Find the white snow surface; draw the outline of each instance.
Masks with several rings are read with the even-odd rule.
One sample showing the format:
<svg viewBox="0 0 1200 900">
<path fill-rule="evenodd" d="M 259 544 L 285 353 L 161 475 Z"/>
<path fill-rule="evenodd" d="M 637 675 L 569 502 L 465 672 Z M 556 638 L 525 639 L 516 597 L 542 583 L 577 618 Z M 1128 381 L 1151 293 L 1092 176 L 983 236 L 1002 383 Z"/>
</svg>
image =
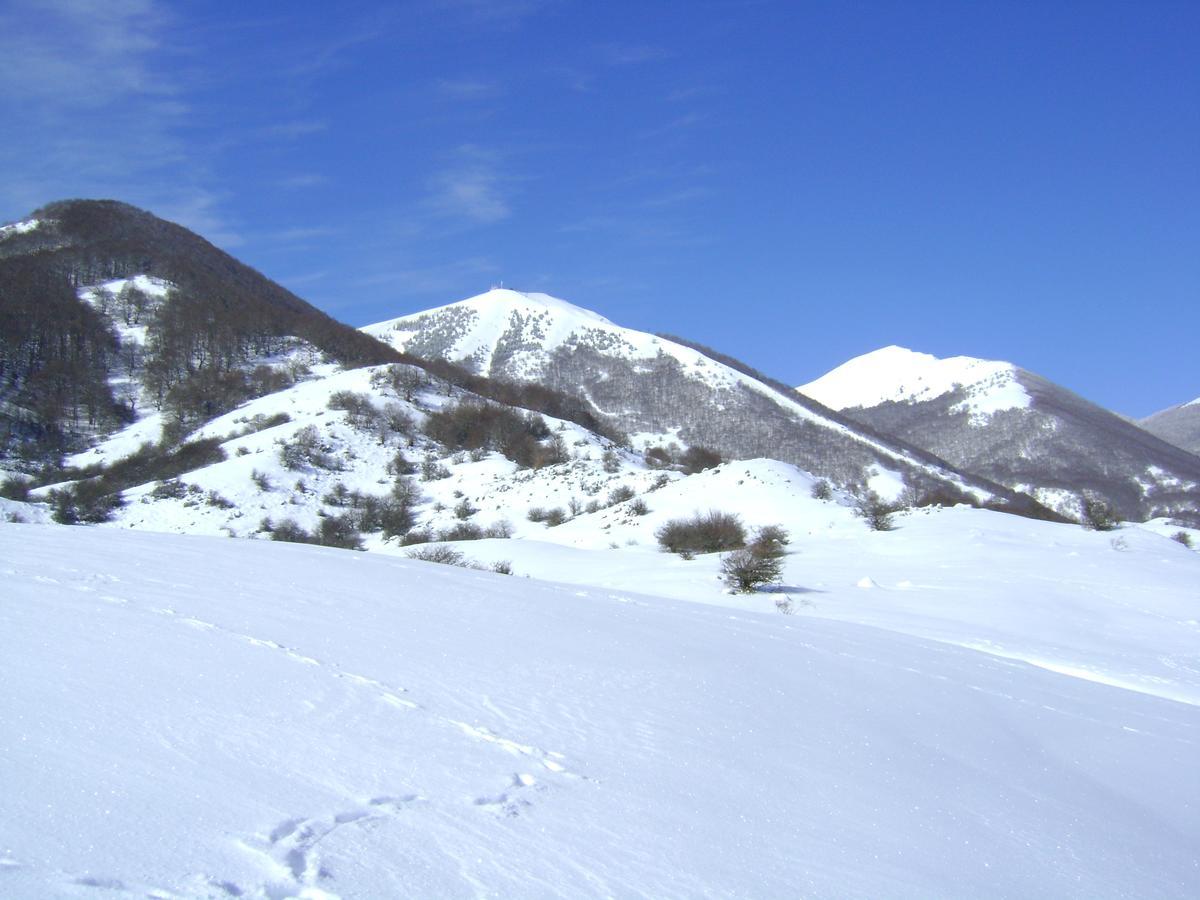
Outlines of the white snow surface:
<svg viewBox="0 0 1200 900">
<path fill-rule="evenodd" d="M 15 897 L 667 897 L 1196 896 L 1199 892 L 1200 707 L 1090 677 L 1146 665 L 1158 648 L 1195 670 L 1197 556 L 1159 536 L 1130 528 L 1124 553 L 1092 533 L 962 509 L 909 518 L 898 532 L 854 535 L 840 505 L 826 503 L 827 535 L 794 534 L 787 575 L 797 614 L 762 613 L 704 592 L 707 605 L 655 596 L 666 575 L 636 591 L 601 583 L 620 554 L 520 542 L 527 559 L 577 575 L 574 586 L 307 546 L 87 528 L 0 524 L 0 632 L 3 636 L 0 747 L 4 786 L 0 827 L 0 895 Z M 1078 665 L 1034 663 L 980 649 L 1001 632 L 1008 652 L 1075 644 Z M 741 478 L 757 504 L 769 504 L 783 469 Z M 660 568 L 712 581 L 706 557 L 689 562 L 657 555 Z M 935 642 L 911 633 L 945 629 L 960 636 Z"/>
<path fill-rule="evenodd" d="M 40 219 L 32 219 L 5 225 L 0 225 L 0 241 L 13 235 L 27 233 L 36 229 L 42 224 Z"/>
<path fill-rule="evenodd" d="M 1010 363 L 984 360 L 964 356 L 941 358 L 892 345 L 854 358 L 815 380 L 797 388 L 799 392 L 833 409 L 868 408 L 887 402 L 915 403 L 934 399 L 961 387 L 968 397 L 954 408 L 971 414 L 973 421 L 983 422 L 994 412 L 1029 407 L 1031 399 L 1016 378 L 1017 368 Z"/>
</svg>

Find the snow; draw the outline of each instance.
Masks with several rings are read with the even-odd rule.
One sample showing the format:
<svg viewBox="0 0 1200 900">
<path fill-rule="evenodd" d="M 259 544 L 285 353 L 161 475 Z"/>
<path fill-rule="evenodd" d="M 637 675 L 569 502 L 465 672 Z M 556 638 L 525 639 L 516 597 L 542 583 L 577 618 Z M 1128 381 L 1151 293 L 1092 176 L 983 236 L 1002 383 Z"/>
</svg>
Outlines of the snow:
<svg viewBox="0 0 1200 900">
<path fill-rule="evenodd" d="M 834 541 L 797 540 L 788 577 L 811 587 L 816 606 L 877 619 L 871 627 L 800 609 L 792 616 L 676 600 L 627 590 L 508 577 L 324 548 L 90 528 L 0 524 L 0 631 L 6 636 L 0 711 L 5 814 L 0 820 L 0 890 L 7 896 L 305 897 L 650 896 L 1196 896 L 1199 707 L 1077 675 L 1107 668 L 1104 651 L 1151 644 L 1173 628 L 1195 637 L 1198 621 L 1178 618 L 1197 575 L 1197 556 L 1158 536 L 1129 529 L 1130 552 L 1114 553 L 1089 533 L 962 509 L 907 520 L 900 531 Z M 1034 664 L 903 632 L 916 621 L 932 631 L 963 607 L 981 607 L 957 620 L 979 640 L 993 620 L 1051 646 L 1069 633 L 1039 634 L 1042 613 L 1066 600 L 1085 659 Z M 991 593 L 959 590 L 980 558 L 995 558 Z M 981 541 L 978 555 L 959 562 L 946 545 L 956 552 Z M 1008 604 L 989 612 L 986 599 L 1007 596 Z M 1108 619 L 1121 606 L 1143 618 Z M 924 595 L 923 616 L 903 605 Z M 953 564 L 943 576 L 930 559 Z"/>
<path fill-rule="evenodd" d="M 970 413 L 973 424 L 984 424 L 994 412 L 1028 407 L 1032 400 L 1016 378 L 1017 368 L 1008 363 L 983 360 L 962 356 L 942 359 L 896 346 L 889 346 L 850 360 L 814 381 L 796 388 L 799 392 L 833 409 L 868 408 L 887 402 L 917 403 L 934 399 L 959 388 L 964 389 L 968 397 L 954 409 Z"/>
<path fill-rule="evenodd" d="M 906 512 L 892 533 L 869 532 L 845 494 L 813 499 L 814 477 L 778 460 L 735 461 L 692 476 L 651 469 L 625 450 L 604 470 L 609 443 L 573 424 L 545 417 L 572 459 L 527 471 L 496 454 L 449 454 L 423 437 L 357 429 L 327 403 L 333 391 L 361 391 L 418 419 L 456 397 L 433 388 L 406 400 L 371 380 L 381 369 L 315 365 L 310 378 L 216 418 L 191 436 L 219 438 L 228 458 L 182 476 L 192 495 L 155 500 L 152 483 L 129 490 L 113 524 L 87 529 L 46 525 L 45 506 L 0 500 L 1 770 L 0 895 L 205 897 L 708 896 L 1196 896 L 1200 889 L 1197 743 L 1200 739 L 1200 556 L 1168 538 L 1181 529 L 1163 520 L 1106 534 L 964 507 Z M 395 539 L 369 538 L 367 554 L 254 540 L 263 517 L 315 527 L 334 485 L 383 496 L 392 484 L 382 473 L 398 447 L 415 463 L 432 453 L 450 477 L 420 484 L 419 526 L 448 527 L 462 498 L 478 509 L 473 524 L 511 523 L 514 537 L 455 544 L 481 566 L 508 560 L 515 578 L 416 562 Z M 778 523 L 791 533 L 781 584 L 747 596 L 726 593 L 715 554 L 687 560 L 659 552 L 654 533 L 668 521 L 713 509 L 736 513 L 750 529 Z M 278 448 L 306 426 L 315 425 L 341 469 L 284 469 Z M 73 461 L 115 461 L 156 436 L 162 422 L 151 414 Z M 487 296 L 487 305 L 532 303 L 548 336 L 580 311 L 544 295 Z M 527 519 L 531 507 L 580 509 L 557 528 Z M 880 466 L 868 484 L 890 497 L 903 483 Z M 608 501 L 615 488 L 630 488 L 647 509 Z M 712 378 L 744 378 L 709 360 L 694 360 Z"/>
<path fill-rule="evenodd" d="M 747 389 L 786 409 L 792 416 L 838 432 L 881 454 L 949 481 L 984 503 L 992 496 L 979 486 L 967 484 L 961 477 L 903 453 L 816 412 L 797 400 L 792 401 L 754 378 L 718 362 L 693 349 L 654 335 L 615 325 L 598 314 L 544 294 L 528 294 L 496 288 L 481 295 L 424 312 L 367 326 L 360 330 L 405 352 L 423 331 L 452 330 L 454 339 L 440 352 L 449 360 L 474 359 L 486 372 L 498 346 L 513 328 L 518 329 L 528 348 L 513 352 L 505 364 L 505 377 L 536 381 L 544 375 L 554 349 L 575 344 L 601 346 L 606 355 L 635 362 L 665 355 L 677 361 L 685 374 L 715 390 Z M 985 397 L 974 398 L 974 414 L 991 411 Z M 994 396 L 1012 396 L 1022 389 L 1015 383 Z M 619 414 L 620 410 L 598 410 L 606 415 Z"/>
<path fill-rule="evenodd" d="M 42 224 L 40 220 L 36 219 L 33 219 L 1 226 L 0 227 L 0 241 L 15 234 L 25 234 L 37 229 Z"/>
</svg>

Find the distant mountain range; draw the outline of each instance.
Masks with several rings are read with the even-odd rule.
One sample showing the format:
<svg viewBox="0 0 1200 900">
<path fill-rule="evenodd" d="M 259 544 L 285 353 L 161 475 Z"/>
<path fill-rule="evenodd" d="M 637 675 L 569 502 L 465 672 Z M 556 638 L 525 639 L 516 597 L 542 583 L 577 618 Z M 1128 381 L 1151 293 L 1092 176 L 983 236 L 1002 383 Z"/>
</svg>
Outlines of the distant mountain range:
<svg viewBox="0 0 1200 900">
<path fill-rule="evenodd" d="M 449 446 L 471 447 L 462 422 L 437 419 L 436 409 L 422 406 L 411 386 L 438 384 L 461 401 L 514 410 L 510 424 L 534 412 L 586 429 L 579 446 L 604 447 L 624 443 L 643 466 L 683 469 L 713 457 L 778 459 L 846 489 L 919 504 L 963 502 L 1041 517 L 1075 516 L 1083 493 L 1103 495 L 1127 518 L 1197 515 L 1200 459 L 1039 377 L 1010 365 L 963 358 L 941 360 L 893 347 L 852 361 L 798 392 L 719 352 L 678 338 L 637 332 L 549 295 L 500 290 L 357 330 L 338 322 L 193 233 L 115 200 L 53 203 L 0 230 L 0 444 L 8 470 L 53 473 L 64 457 L 117 433 L 98 453 L 108 465 L 149 439 L 168 457 L 194 436 L 221 437 L 209 424 L 252 407 L 263 421 L 302 407 L 313 428 L 326 428 L 323 410 L 345 406 L 400 409 L 398 420 L 435 421 L 420 441 L 410 429 L 408 445 L 435 457 Z M 564 459 L 568 450 L 532 425 L 520 439 L 522 461 Z M 366 399 L 336 400 L 346 384 L 331 374 L 366 366 L 377 368 L 350 380 Z M 355 441 L 329 439 L 352 453 L 366 453 Z"/>
<path fill-rule="evenodd" d="M 857 357 L 797 390 L 864 424 L 921 447 L 961 467 L 1033 496 L 1066 515 L 1078 515 L 1080 495 L 1090 493 L 1105 498 L 1125 517 L 1133 519 L 1193 514 L 1200 499 L 1200 458 L 1049 381 L 1009 363 L 962 357 L 944 359 L 894 346 Z"/>
<path fill-rule="evenodd" d="M 859 485 L 892 497 L 906 487 L 913 496 L 988 504 L 1028 513 L 1038 512 L 1028 498 L 843 416 L 748 373 L 747 367 L 728 365 L 692 346 L 616 325 L 600 315 L 547 295 L 496 289 L 464 301 L 365 327 L 362 331 L 416 357 L 446 359 L 489 378 L 536 382 L 563 393 L 577 394 L 630 435 L 643 451 L 673 441 L 689 446 L 703 446 L 731 458 L 769 457 L 782 460 L 841 485 Z"/>
<path fill-rule="evenodd" d="M 1172 407 L 1154 414 L 1137 422 L 1143 429 L 1172 444 L 1193 453 L 1200 454 L 1200 397 L 1187 403 Z"/>
</svg>

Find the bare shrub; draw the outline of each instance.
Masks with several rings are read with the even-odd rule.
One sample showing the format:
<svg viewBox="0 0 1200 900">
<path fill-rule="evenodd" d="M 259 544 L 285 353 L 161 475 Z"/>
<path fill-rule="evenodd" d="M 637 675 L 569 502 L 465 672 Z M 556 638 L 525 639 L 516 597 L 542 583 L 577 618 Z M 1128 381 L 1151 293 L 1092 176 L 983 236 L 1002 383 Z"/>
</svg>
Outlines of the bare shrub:
<svg viewBox="0 0 1200 900">
<path fill-rule="evenodd" d="M 746 535 L 744 527 L 738 515 L 717 511 L 697 514 L 690 519 L 670 520 L 656 532 L 656 537 L 663 550 L 682 554 L 694 554 L 730 551 L 744 547 Z"/>
<path fill-rule="evenodd" d="M 753 593 L 760 585 L 777 583 L 781 580 L 782 568 L 782 559 L 776 556 L 760 556 L 750 549 L 746 548 L 729 552 L 721 559 L 721 576 L 726 585 L 737 593 Z"/>
<path fill-rule="evenodd" d="M 681 455 L 680 464 L 682 471 L 686 474 L 695 474 L 701 471 L 720 466 L 723 460 L 719 453 L 708 448 L 700 446 L 692 446 Z"/>
<path fill-rule="evenodd" d="M 494 539 L 510 539 L 513 535 L 513 527 L 511 523 L 506 520 L 501 519 L 488 526 L 484 531 L 484 537 Z"/>
<path fill-rule="evenodd" d="M 480 526 L 467 522 L 460 522 L 447 529 L 440 531 L 437 540 L 442 541 L 470 541 L 479 540 L 484 537 L 484 531 Z"/>
<path fill-rule="evenodd" d="M 894 529 L 894 514 L 898 511 L 896 506 L 883 500 L 875 491 L 868 491 L 857 497 L 854 509 L 855 514 L 864 520 L 872 531 L 889 531 Z"/>
<path fill-rule="evenodd" d="M 630 500 L 635 496 L 635 492 L 632 487 L 625 485 L 620 485 L 612 490 L 608 497 L 608 505 L 611 506 Z"/>
<path fill-rule="evenodd" d="M 1093 493 L 1089 493 L 1081 496 L 1081 523 L 1085 529 L 1099 531 L 1113 531 L 1119 526 L 1119 520 L 1113 507 L 1105 498 Z"/>
<path fill-rule="evenodd" d="M 456 549 L 439 544 L 423 546 L 409 552 L 405 555 L 410 559 L 446 565 L 457 566 L 466 568 L 470 566 L 464 554 Z"/>
<path fill-rule="evenodd" d="M 0 497 L 19 502 L 28 502 L 31 488 L 30 482 L 17 476 L 9 476 L 0 483 Z"/>
<path fill-rule="evenodd" d="M 297 430 L 290 440 L 281 443 L 279 456 L 283 465 L 290 470 L 303 470 L 310 467 L 332 471 L 339 471 L 342 467 L 332 455 L 332 447 L 323 442 L 320 432 L 314 425 L 307 425 Z"/>
<path fill-rule="evenodd" d="M 101 477 L 78 482 L 74 485 L 63 489 L 52 490 L 49 495 L 53 521 L 63 524 L 96 524 L 109 521 L 114 517 L 116 510 L 125 505 L 118 491 L 114 491 Z"/>
<path fill-rule="evenodd" d="M 790 536 L 787 530 L 777 524 L 760 527 L 748 547 L 756 555 L 763 558 L 780 558 L 787 554 L 786 548 L 790 543 Z"/>
</svg>

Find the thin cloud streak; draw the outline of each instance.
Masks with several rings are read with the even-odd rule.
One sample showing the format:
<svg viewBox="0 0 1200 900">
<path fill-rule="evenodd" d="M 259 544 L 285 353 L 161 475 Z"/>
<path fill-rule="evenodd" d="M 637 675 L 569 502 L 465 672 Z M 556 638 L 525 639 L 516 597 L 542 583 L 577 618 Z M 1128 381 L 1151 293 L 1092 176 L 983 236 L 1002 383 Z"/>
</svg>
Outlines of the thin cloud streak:
<svg viewBox="0 0 1200 900">
<path fill-rule="evenodd" d="M 504 186 L 510 180 L 501 174 L 496 163 L 496 154 L 474 145 L 466 145 L 456 150 L 457 161 L 434 175 L 431 181 L 431 193 L 426 203 L 427 208 L 437 217 L 455 219 L 481 225 L 494 223 L 511 217 L 512 211 Z"/>
<path fill-rule="evenodd" d="M 167 74 L 166 64 L 179 50 L 171 32 L 172 18 L 156 0 L 58 0 L 49 2 L 14 1 L 0 15 L 0 114 L 11 137 L 0 143 L 0 168 L 15 175 L 0 182 L 0 204 L 20 212 L 55 199 L 70 197 L 109 197 L 136 203 L 198 231 L 226 247 L 239 246 L 242 238 L 219 211 L 224 196 L 207 187 L 208 167 L 196 157 L 193 143 L 180 138 L 192 109 L 178 80 Z"/>
</svg>

